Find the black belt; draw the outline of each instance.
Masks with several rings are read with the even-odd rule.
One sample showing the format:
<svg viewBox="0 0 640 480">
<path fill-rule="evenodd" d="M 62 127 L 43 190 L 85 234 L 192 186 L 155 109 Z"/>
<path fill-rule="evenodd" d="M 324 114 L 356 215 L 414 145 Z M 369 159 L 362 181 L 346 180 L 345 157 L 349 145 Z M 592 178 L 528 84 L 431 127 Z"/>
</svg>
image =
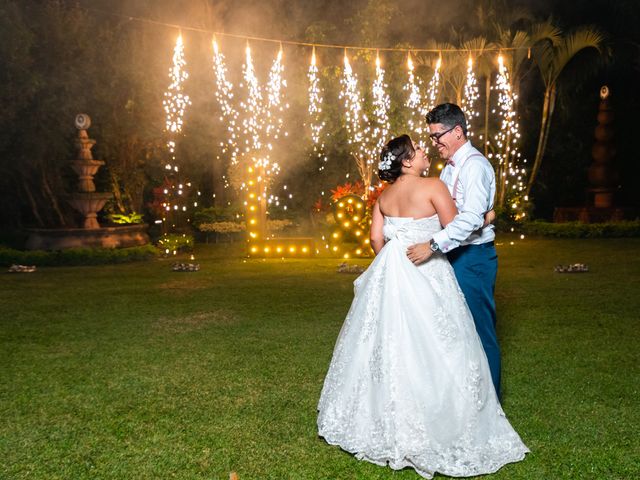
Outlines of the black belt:
<svg viewBox="0 0 640 480">
<path fill-rule="evenodd" d="M 470 247 L 481 248 L 487 248 L 494 247 L 494 241 L 490 241 L 492 242 L 488 242 L 481 244 L 472 244 L 464 245 L 458 248 L 466 248 Z"/>
</svg>

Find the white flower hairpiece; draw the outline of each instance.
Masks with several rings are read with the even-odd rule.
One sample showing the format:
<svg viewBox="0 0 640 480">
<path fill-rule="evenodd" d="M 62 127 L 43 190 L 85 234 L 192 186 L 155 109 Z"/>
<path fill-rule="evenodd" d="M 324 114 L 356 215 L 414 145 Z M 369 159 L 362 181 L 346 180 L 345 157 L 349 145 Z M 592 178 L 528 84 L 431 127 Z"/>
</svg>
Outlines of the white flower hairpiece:
<svg viewBox="0 0 640 480">
<path fill-rule="evenodd" d="M 395 155 L 390 151 L 388 151 L 383 157 L 382 161 L 380 161 L 378 165 L 378 169 L 382 171 L 387 170 L 391 168 L 391 164 L 395 159 L 396 161 L 397 156 Z"/>
</svg>

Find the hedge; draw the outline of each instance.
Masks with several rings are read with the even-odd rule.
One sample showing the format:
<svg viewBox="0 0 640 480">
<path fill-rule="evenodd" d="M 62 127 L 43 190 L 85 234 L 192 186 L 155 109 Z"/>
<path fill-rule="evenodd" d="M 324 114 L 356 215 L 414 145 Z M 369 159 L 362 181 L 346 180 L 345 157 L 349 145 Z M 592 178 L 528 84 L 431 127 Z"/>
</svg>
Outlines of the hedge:
<svg viewBox="0 0 640 480">
<path fill-rule="evenodd" d="M 17 250 L 0 246 L 0 265 L 9 266 L 13 264 L 43 266 L 62 266 L 95 265 L 114 264 L 146 260 L 158 256 L 159 250 L 151 245 L 140 246 L 118 249 L 94 248 L 77 248 L 55 251 L 45 251 L 39 250 L 27 251 Z"/>
<path fill-rule="evenodd" d="M 630 221 L 588 224 L 579 222 L 553 223 L 541 221 L 528 222 L 522 225 L 521 230 L 524 234 L 533 235 L 546 236 L 560 238 L 603 238 L 626 237 L 640 237 L 640 220 Z"/>
</svg>

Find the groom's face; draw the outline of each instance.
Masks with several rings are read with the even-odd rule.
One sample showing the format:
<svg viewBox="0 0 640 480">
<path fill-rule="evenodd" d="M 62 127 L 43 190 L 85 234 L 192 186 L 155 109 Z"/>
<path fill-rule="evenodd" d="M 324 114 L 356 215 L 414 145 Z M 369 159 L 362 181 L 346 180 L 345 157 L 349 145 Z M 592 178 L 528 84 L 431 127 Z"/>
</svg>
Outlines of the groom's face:
<svg viewBox="0 0 640 480">
<path fill-rule="evenodd" d="M 429 136 L 433 146 L 437 149 L 441 158 L 445 160 L 450 159 L 458 148 L 459 139 L 458 126 L 448 127 L 440 123 L 428 124 L 428 126 L 430 135 Z"/>
</svg>

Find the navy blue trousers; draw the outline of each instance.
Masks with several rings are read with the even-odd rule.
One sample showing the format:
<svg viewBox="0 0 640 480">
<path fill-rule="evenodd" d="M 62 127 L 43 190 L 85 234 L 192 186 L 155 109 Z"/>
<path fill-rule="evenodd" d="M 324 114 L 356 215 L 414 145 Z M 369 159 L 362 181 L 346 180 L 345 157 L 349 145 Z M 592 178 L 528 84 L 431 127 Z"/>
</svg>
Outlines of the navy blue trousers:
<svg viewBox="0 0 640 480">
<path fill-rule="evenodd" d="M 486 354 L 496 392 L 500 399 L 500 381 L 501 369 L 500 348 L 498 342 L 496 328 L 496 312 L 494 295 L 497 272 L 497 255 L 493 242 L 485 244 L 461 246 L 446 254 L 454 270 L 458 282 L 464 294 L 474 320 L 476 328 Z"/>
</svg>

